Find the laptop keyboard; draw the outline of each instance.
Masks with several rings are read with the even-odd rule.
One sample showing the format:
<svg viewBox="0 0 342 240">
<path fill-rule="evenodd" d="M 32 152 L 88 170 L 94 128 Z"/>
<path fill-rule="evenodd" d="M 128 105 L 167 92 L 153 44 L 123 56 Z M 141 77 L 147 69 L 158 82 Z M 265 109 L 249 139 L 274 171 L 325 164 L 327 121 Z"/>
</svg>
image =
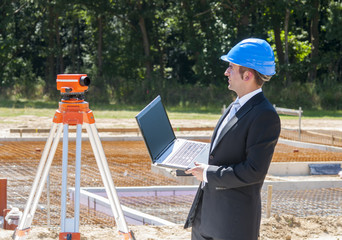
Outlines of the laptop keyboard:
<svg viewBox="0 0 342 240">
<path fill-rule="evenodd" d="M 185 142 L 172 157 L 165 162 L 166 163 L 168 163 L 186 166 L 190 164 L 193 160 L 202 150 L 206 145 L 205 143 L 191 142 Z"/>
</svg>

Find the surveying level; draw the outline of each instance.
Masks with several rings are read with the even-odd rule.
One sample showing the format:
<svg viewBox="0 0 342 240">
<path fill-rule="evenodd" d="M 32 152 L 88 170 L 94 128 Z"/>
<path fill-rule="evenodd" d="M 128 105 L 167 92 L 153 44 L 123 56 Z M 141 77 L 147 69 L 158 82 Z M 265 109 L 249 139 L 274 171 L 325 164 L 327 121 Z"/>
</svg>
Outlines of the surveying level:
<svg viewBox="0 0 342 240">
<path fill-rule="evenodd" d="M 60 91 L 62 98 L 62 102 L 65 101 L 69 100 L 73 102 L 77 102 L 85 100 L 84 99 L 84 94 L 88 89 L 89 84 L 90 86 L 90 81 L 89 76 L 88 78 L 86 74 L 59 74 L 61 75 L 57 75 L 57 90 L 61 90 Z"/>
<path fill-rule="evenodd" d="M 61 202 L 61 231 L 59 235 L 59 240 L 80 240 L 79 226 L 80 204 L 80 185 L 81 161 L 82 125 L 85 125 L 92 148 L 110 204 L 117 226 L 120 235 L 126 240 L 135 240 L 133 233 L 128 228 L 111 175 L 101 142 L 95 124 L 95 120 L 92 112 L 89 108 L 89 103 L 84 101 L 85 91 L 87 91 L 90 81 L 86 74 L 61 74 L 57 76 L 57 88 L 60 92 L 62 98 L 58 108 L 54 116 L 52 126 L 45 146 L 42 155 L 29 197 L 22 216 L 19 221 L 18 226 L 13 235 L 13 240 L 25 240 L 30 230 L 34 215 L 56 151 L 62 131 L 63 131 L 62 177 Z M 76 125 L 76 148 L 75 171 L 75 187 L 74 210 L 74 218 L 66 218 L 67 198 L 67 180 L 68 158 L 68 133 L 69 125 Z"/>
</svg>

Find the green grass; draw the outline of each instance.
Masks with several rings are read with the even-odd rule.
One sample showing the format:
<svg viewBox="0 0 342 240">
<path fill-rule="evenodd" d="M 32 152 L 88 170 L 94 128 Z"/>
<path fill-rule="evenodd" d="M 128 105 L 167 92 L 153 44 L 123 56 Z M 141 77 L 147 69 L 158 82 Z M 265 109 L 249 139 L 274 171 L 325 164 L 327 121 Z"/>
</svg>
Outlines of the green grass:
<svg viewBox="0 0 342 240">
<path fill-rule="evenodd" d="M 41 117 L 52 117 L 58 107 L 58 102 L 40 101 L 30 101 L 26 100 L 14 101 L 0 100 L 0 117 L 14 117 L 24 115 L 29 115 Z M 146 105 L 137 105 L 135 106 L 119 104 L 90 104 L 90 109 L 93 111 L 96 118 L 130 119 L 135 117 Z M 186 106 L 174 106 L 170 107 L 166 106 L 168 114 L 171 119 L 218 119 L 220 116 L 220 107 Z"/>
<path fill-rule="evenodd" d="M 13 117 L 25 115 L 30 115 L 40 117 L 52 117 L 58 107 L 58 102 L 46 101 L 27 101 L 23 100 L 19 101 L 14 101 L 0 100 L 0 117 Z M 221 110 L 219 107 L 215 106 L 206 107 L 200 106 L 166 106 L 168 113 L 170 119 L 196 119 L 215 120 L 219 118 Z M 102 105 L 90 104 L 90 109 L 92 109 L 96 118 L 130 119 L 134 118 L 139 111 L 143 109 L 144 105 L 135 106 L 111 104 Z M 342 117 L 342 110 L 333 111 L 323 110 L 305 110 L 304 108 L 303 118 L 315 118 L 336 119 Z M 285 119 L 298 118 L 297 116 L 289 116 L 281 115 L 281 118 Z"/>
<path fill-rule="evenodd" d="M 33 100 L 24 100 L 26 99 L 20 100 L 13 100 L 1 99 L 0 102 L 0 108 L 39 108 L 53 108 L 58 107 L 58 102 L 52 101 Z"/>
<path fill-rule="evenodd" d="M 336 111 L 320 110 L 304 110 L 302 117 L 304 119 L 341 119 L 342 117 L 342 111 L 340 110 Z M 287 119 L 298 118 L 298 116 L 281 115 L 279 116 L 283 119 Z"/>
<path fill-rule="evenodd" d="M 313 118 L 342 118 L 342 110 L 329 111 L 327 110 L 307 110 L 306 112 L 305 110 L 303 115 L 304 117 Z"/>
<path fill-rule="evenodd" d="M 25 115 L 35 116 L 40 117 L 44 117 L 53 116 L 56 110 L 57 109 L 46 109 L 42 108 L 38 109 L 32 108 L 7 108 L 1 107 L 0 110 L 0 117 L 15 117 Z"/>
</svg>

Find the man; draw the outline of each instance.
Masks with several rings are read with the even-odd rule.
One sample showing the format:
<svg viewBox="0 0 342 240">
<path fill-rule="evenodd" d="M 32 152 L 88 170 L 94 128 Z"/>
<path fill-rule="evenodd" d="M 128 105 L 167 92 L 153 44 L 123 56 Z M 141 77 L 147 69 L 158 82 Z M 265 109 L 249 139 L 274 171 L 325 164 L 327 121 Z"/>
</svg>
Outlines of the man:
<svg viewBox="0 0 342 240">
<path fill-rule="evenodd" d="M 208 165 L 198 164 L 186 172 L 192 174 L 202 182 L 199 188 L 185 224 L 185 228 L 192 227 L 192 240 L 258 240 L 261 216 L 261 202 L 260 191 L 267 173 L 280 132 L 280 120 L 274 108 L 264 96 L 261 88 L 264 82 L 270 80 L 271 76 L 275 74 L 275 65 L 273 51 L 268 43 L 262 39 L 250 38 L 242 41 L 232 48 L 227 54 L 220 58 L 230 64 L 224 74 L 228 77 L 228 88 L 237 94 L 237 98 L 227 109 L 219 121 L 213 133 Z"/>
</svg>

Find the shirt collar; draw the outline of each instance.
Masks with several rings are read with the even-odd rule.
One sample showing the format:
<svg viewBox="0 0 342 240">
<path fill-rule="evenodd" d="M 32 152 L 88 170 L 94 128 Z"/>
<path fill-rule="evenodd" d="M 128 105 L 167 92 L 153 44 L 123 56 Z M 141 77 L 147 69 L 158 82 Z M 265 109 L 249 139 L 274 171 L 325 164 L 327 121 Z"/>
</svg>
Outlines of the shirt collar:
<svg viewBox="0 0 342 240">
<path fill-rule="evenodd" d="M 237 99 L 235 100 L 236 101 L 234 102 L 239 101 L 240 107 L 241 107 L 249 100 L 254 96 L 259 93 L 262 92 L 262 88 L 258 88 L 258 89 L 251 92 L 247 94 L 240 98 L 238 96 Z"/>
</svg>

